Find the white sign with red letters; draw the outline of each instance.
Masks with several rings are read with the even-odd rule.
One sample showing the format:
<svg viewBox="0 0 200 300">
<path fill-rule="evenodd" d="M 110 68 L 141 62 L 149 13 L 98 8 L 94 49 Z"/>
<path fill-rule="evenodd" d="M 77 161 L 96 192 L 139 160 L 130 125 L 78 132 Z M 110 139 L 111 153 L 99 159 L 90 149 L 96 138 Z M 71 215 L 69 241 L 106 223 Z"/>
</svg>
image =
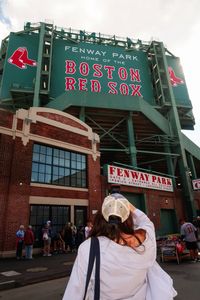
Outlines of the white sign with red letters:
<svg viewBox="0 0 200 300">
<path fill-rule="evenodd" d="M 194 179 L 196 180 L 192 180 L 193 189 L 196 190 L 200 190 L 200 179 Z"/>
<path fill-rule="evenodd" d="M 124 185 L 140 187 L 146 188 L 173 192 L 173 184 L 171 178 L 165 177 L 162 176 L 149 173 L 139 172 L 141 171 L 130 169 L 128 169 L 116 166 L 108 165 L 108 182 L 110 183 L 114 183 Z"/>
</svg>

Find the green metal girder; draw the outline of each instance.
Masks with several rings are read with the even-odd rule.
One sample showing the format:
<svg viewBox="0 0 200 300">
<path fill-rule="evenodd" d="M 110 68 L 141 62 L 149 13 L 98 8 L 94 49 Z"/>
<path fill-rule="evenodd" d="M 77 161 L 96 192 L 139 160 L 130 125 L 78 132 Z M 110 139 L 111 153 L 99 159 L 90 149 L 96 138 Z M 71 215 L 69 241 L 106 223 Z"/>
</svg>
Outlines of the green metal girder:
<svg viewBox="0 0 200 300">
<path fill-rule="evenodd" d="M 200 161 L 200 148 L 194 143 L 186 136 L 182 133 L 182 142 L 184 146 L 184 147 L 187 151 L 188 152 L 193 156 Z"/>
<path fill-rule="evenodd" d="M 179 153 L 181 157 L 178 161 L 179 168 L 183 190 L 184 201 L 186 213 L 190 221 L 193 217 L 196 216 L 196 210 L 194 200 L 193 189 L 192 191 L 191 180 L 188 171 L 188 163 L 187 161 L 185 149 L 183 141 L 183 135 L 182 135 L 180 122 L 178 112 L 172 87 L 170 83 L 170 78 L 168 73 L 168 69 L 167 60 L 165 54 L 165 49 L 163 43 L 160 43 L 160 53 L 162 53 L 163 64 L 165 73 L 167 77 L 169 96 L 171 104 L 171 107 L 168 113 L 169 123 L 171 123 L 171 128 L 176 136 L 177 136 L 177 140 L 179 143 L 176 148 L 177 153 Z"/>
<path fill-rule="evenodd" d="M 131 162 L 132 166 L 137 166 L 137 161 L 136 152 L 137 152 L 135 144 L 135 138 L 133 125 L 132 118 L 132 113 L 130 112 L 128 117 L 127 119 L 127 123 L 128 135 L 129 147 Z"/>
<path fill-rule="evenodd" d="M 35 87 L 34 91 L 33 106 L 35 107 L 39 107 L 40 105 L 40 94 L 39 96 L 40 90 L 40 81 L 42 69 L 42 60 L 43 48 L 45 32 L 45 24 L 43 23 L 41 23 L 40 30 L 40 36 L 38 52 L 38 56 L 37 69 L 36 74 Z"/>
<path fill-rule="evenodd" d="M 88 107 L 97 108 L 101 108 L 119 110 L 133 111 L 137 111 L 142 113 L 161 130 L 167 135 L 171 136 L 171 132 L 170 128 L 169 123 L 160 113 L 144 100 L 139 97 L 134 97 L 124 96 L 105 94 L 104 95 L 95 93 L 87 92 L 87 93 L 76 91 L 64 93 L 55 99 L 49 102 L 45 107 L 56 109 L 63 111 L 71 106 Z"/>
</svg>

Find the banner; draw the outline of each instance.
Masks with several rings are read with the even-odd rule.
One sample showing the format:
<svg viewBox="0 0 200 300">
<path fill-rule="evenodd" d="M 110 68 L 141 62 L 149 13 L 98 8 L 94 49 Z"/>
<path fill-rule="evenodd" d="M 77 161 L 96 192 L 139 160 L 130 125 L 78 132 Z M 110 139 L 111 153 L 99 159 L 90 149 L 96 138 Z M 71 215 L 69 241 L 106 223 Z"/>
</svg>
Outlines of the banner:
<svg viewBox="0 0 200 300">
<path fill-rule="evenodd" d="M 107 170 L 108 182 L 111 183 L 116 183 L 116 184 L 132 186 L 146 188 L 166 191 L 173 192 L 173 186 L 171 178 L 165 177 L 162 176 L 149 173 L 139 172 L 141 171 L 130 169 L 128 169 L 116 166 L 109 165 L 107 166 Z"/>
<path fill-rule="evenodd" d="M 128 50 L 122 47 L 117 47 L 106 45 L 81 42 L 76 44 L 65 40 L 54 40 L 51 87 L 52 97 L 56 97 L 63 93 L 71 91 L 91 92 L 96 93 L 127 96 L 136 96 L 141 97 L 151 104 L 154 104 L 154 98 L 148 59 L 147 53 L 143 51 L 134 49 Z"/>
</svg>

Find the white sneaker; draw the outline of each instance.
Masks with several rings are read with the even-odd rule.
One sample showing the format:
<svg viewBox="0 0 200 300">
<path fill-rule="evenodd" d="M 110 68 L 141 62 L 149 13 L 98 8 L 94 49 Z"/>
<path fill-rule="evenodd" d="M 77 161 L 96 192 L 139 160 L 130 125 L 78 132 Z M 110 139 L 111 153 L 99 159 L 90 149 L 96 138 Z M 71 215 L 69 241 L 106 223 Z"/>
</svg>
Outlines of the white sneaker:
<svg viewBox="0 0 200 300">
<path fill-rule="evenodd" d="M 47 256 L 49 256 L 47 257 L 51 256 L 53 255 L 49 253 Z"/>
</svg>

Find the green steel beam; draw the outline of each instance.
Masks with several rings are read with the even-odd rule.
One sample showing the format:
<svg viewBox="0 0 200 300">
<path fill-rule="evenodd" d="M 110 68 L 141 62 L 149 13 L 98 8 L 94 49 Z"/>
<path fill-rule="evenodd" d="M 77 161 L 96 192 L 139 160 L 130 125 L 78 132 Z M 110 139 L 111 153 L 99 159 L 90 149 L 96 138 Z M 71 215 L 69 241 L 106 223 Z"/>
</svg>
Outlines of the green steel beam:
<svg viewBox="0 0 200 300">
<path fill-rule="evenodd" d="M 137 166 L 136 148 L 135 143 L 134 130 L 133 125 L 132 114 L 133 113 L 129 112 L 129 116 L 127 118 L 127 122 L 128 136 L 129 148 L 131 163 L 132 166 Z"/>
<path fill-rule="evenodd" d="M 162 54 L 164 65 L 164 67 L 165 73 L 167 77 L 170 99 L 171 103 L 171 107 L 168 114 L 169 120 L 171 124 L 171 127 L 173 131 L 175 136 L 177 136 L 177 140 L 179 143 L 176 148 L 181 157 L 178 161 L 179 169 L 183 188 L 182 191 L 183 191 L 183 195 L 186 213 L 189 220 L 192 220 L 195 215 L 196 217 L 196 209 L 194 203 L 194 199 L 193 192 L 191 184 L 191 180 L 188 171 L 189 170 L 187 162 L 186 154 L 183 141 L 183 136 L 181 131 L 181 127 L 178 112 L 172 87 L 170 83 L 170 80 L 168 72 L 168 67 L 167 60 L 165 54 L 165 49 L 163 43 L 160 43 L 160 49 Z"/>
<path fill-rule="evenodd" d="M 118 122 L 112 127 L 108 130 L 106 132 L 105 129 L 103 130 L 105 131 L 104 134 L 100 135 L 100 139 L 102 139 L 104 136 L 108 134 L 115 128 L 125 121 L 126 118 L 121 119 L 119 122 Z"/>
<path fill-rule="evenodd" d="M 108 135 L 119 144 L 125 149 L 126 149 L 126 146 L 122 143 L 115 137 L 110 133 L 110 130 L 107 131 L 100 125 L 94 120 L 90 117 L 88 116 L 86 116 L 86 118 L 93 122 L 93 123 L 101 129 L 104 133 L 104 134 L 100 136 L 100 141 L 102 138 L 102 136 Z M 116 125 L 112 127 L 112 130 L 115 126 L 116 127 Z"/>
<path fill-rule="evenodd" d="M 187 156 L 188 160 L 188 164 L 191 172 L 191 179 L 196 179 L 197 177 L 196 169 L 195 166 L 193 158 L 193 156 L 189 153 Z"/>
<path fill-rule="evenodd" d="M 159 159 L 147 161 L 140 163 L 138 163 L 138 166 L 146 165 L 159 162 L 164 161 L 166 161 L 166 158 L 161 158 L 163 159 Z"/>
<path fill-rule="evenodd" d="M 173 163 L 172 158 L 171 156 L 167 156 L 166 160 L 167 162 L 168 173 L 171 174 L 175 175 L 175 168 Z M 166 152 L 171 153 L 171 150 L 169 145 L 165 145 L 164 147 Z M 174 188 L 176 187 L 176 182 L 174 178 L 172 179 L 174 180 L 172 180 Z"/>
<path fill-rule="evenodd" d="M 85 107 L 81 107 L 80 110 L 79 115 L 79 119 L 84 122 L 85 122 Z"/>
<path fill-rule="evenodd" d="M 194 143 L 186 136 L 182 133 L 182 140 L 184 147 L 187 151 L 188 152 L 198 160 L 200 161 L 200 148 Z"/>
<path fill-rule="evenodd" d="M 122 149 L 110 148 L 101 148 L 100 146 L 100 151 L 110 151 L 114 152 L 112 151 L 117 152 L 122 152 L 129 153 L 129 149 L 127 148 Z"/>
<path fill-rule="evenodd" d="M 143 99 L 139 97 L 135 97 L 105 94 L 104 95 L 90 92 L 84 92 L 75 91 L 71 92 L 64 93 L 58 97 L 48 103 L 45 107 L 56 109 L 63 111 L 71 106 L 80 106 L 96 108 L 101 108 L 119 110 L 133 111 L 137 111 L 142 113 L 161 130 L 167 135 L 171 136 L 171 133 L 169 123 L 164 116 L 163 116 L 155 109 Z"/>
<path fill-rule="evenodd" d="M 151 151 L 141 150 L 137 150 L 138 153 L 145 153 L 162 155 L 171 156 L 175 156 L 176 157 L 181 155 L 176 153 L 162 152 Z"/>
<path fill-rule="evenodd" d="M 36 76 L 34 92 L 33 105 L 33 107 L 39 107 L 40 105 L 40 86 L 41 80 L 42 66 L 43 48 L 44 44 L 45 28 L 45 23 L 41 23 L 40 28 L 40 32 L 38 52 L 38 56 Z"/>
</svg>

